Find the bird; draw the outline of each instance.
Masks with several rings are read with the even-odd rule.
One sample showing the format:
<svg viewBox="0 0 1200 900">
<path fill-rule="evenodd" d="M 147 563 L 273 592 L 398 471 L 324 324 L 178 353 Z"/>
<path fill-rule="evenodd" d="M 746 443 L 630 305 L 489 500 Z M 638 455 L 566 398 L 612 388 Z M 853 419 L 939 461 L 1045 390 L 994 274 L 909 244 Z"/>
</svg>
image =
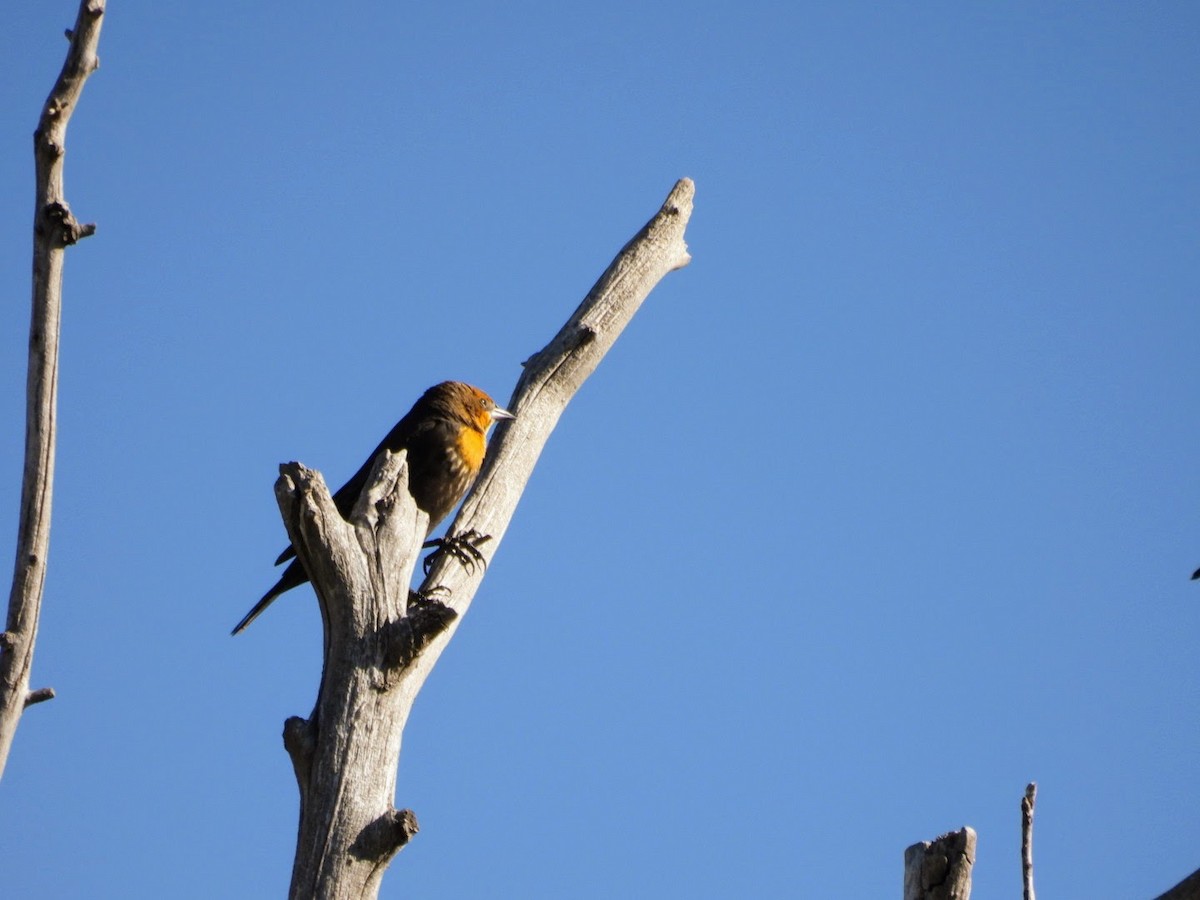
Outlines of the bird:
<svg viewBox="0 0 1200 900">
<path fill-rule="evenodd" d="M 409 489 L 417 506 L 429 516 L 427 538 L 464 496 L 481 469 L 485 454 L 487 432 L 495 421 L 516 418 L 479 388 L 458 381 L 446 381 L 429 388 L 383 439 L 355 474 L 331 497 L 343 517 L 348 517 L 365 486 L 377 458 L 385 451 L 407 450 Z M 231 631 L 232 636 L 240 633 L 281 594 L 308 581 L 308 575 L 290 544 L 277 559 L 275 565 L 292 560 L 277 582 Z M 432 540 L 426 546 L 450 543 Z"/>
</svg>

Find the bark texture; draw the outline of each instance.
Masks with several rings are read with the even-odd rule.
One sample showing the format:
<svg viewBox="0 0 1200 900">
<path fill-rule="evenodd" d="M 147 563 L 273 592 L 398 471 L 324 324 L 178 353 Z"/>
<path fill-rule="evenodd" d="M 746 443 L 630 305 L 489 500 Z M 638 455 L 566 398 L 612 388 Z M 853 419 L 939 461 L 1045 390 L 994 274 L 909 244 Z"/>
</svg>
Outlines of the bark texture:
<svg viewBox="0 0 1200 900">
<path fill-rule="evenodd" d="M 428 521 L 408 495 L 406 458 L 403 452 L 382 457 L 348 522 L 339 513 L 320 474 L 295 463 L 283 464 L 275 492 L 290 536 L 319 596 L 325 632 L 324 670 L 316 706 L 309 720 L 294 717 L 285 722 L 284 743 L 291 757 L 300 790 L 301 804 L 296 860 L 291 888 L 292 897 L 374 897 L 386 864 L 418 829 L 413 814 L 393 809 L 399 745 L 411 703 L 400 682 L 410 657 L 396 632 L 410 623 L 405 615 L 408 587 Z"/>
<path fill-rule="evenodd" d="M 960 830 L 943 835 L 930 842 L 922 842 L 912 845 L 905 851 L 904 900 L 969 900 L 971 888 L 971 874 L 976 852 L 976 833 L 971 827 L 965 827 Z"/>
<path fill-rule="evenodd" d="M 25 456 L 15 564 L 5 629 L 0 635 L 0 773 L 2 777 L 23 708 L 54 697 L 52 688 L 29 689 L 33 654 L 37 635 L 47 564 L 55 454 L 58 356 L 63 268 L 66 247 L 95 232 L 95 225 L 80 225 L 74 218 L 65 199 L 63 179 L 66 128 L 88 77 L 99 65 L 96 53 L 105 7 L 105 0 L 82 0 L 74 29 L 66 33 L 70 43 L 64 66 L 44 106 L 34 136 L 36 199 L 34 222 L 32 304 L 28 370 Z"/>
<path fill-rule="evenodd" d="M 465 565 L 448 553 L 439 558 L 422 585 L 423 598 L 410 600 L 407 589 L 425 531 L 425 518 L 409 496 L 404 453 L 381 458 L 349 521 L 341 518 L 320 475 L 294 462 L 283 465 L 275 490 L 286 526 L 320 600 L 325 632 L 325 661 L 317 704 L 309 719 L 291 718 L 285 723 L 284 742 L 293 763 L 301 794 L 300 824 L 291 890 L 292 898 L 360 898 L 376 896 L 387 864 L 418 830 L 415 814 L 394 808 L 396 772 L 404 725 L 419 690 L 471 602 L 487 566 Z M 678 182 L 657 214 L 621 251 L 554 339 L 528 360 L 507 408 L 518 418 L 498 424 L 483 469 L 448 533 L 490 535 L 479 547 L 485 561 L 494 555 L 545 443 L 570 399 L 596 367 L 660 278 L 690 261 L 683 238 L 695 193 L 690 179 Z"/>
</svg>

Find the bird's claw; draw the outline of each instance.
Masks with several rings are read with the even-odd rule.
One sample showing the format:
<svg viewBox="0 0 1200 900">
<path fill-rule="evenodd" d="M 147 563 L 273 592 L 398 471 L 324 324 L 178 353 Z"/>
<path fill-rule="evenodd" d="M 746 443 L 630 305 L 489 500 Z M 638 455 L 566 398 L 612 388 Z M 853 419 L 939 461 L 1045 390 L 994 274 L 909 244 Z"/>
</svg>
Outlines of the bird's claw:
<svg viewBox="0 0 1200 900">
<path fill-rule="evenodd" d="M 408 597 L 408 608 L 427 607 L 435 605 L 444 606 L 446 601 L 450 598 L 452 591 L 444 585 L 437 585 L 428 589 L 422 590 L 409 590 Z"/>
<path fill-rule="evenodd" d="M 491 535 L 483 535 L 471 529 L 458 535 L 426 541 L 423 545 L 424 548 L 435 547 L 435 551 L 427 556 L 423 562 L 423 571 L 427 576 L 438 558 L 443 554 L 449 554 L 473 574 L 476 564 L 481 564 L 486 572 L 487 562 L 478 548 L 491 539 Z"/>
</svg>

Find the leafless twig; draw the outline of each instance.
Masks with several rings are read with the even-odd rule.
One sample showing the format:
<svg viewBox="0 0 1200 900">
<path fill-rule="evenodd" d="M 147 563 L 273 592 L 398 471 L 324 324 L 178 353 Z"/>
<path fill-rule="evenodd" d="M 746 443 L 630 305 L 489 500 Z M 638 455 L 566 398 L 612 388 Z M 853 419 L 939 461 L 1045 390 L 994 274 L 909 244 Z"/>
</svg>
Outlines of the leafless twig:
<svg viewBox="0 0 1200 900">
<path fill-rule="evenodd" d="M 1023 894 L 1024 900 L 1035 900 L 1032 851 L 1033 821 L 1037 787 L 1035 782 L 1030 782 L 1027 786 L 1021 802 L 1022 822 L 1022 854 Z"/>
</svg>

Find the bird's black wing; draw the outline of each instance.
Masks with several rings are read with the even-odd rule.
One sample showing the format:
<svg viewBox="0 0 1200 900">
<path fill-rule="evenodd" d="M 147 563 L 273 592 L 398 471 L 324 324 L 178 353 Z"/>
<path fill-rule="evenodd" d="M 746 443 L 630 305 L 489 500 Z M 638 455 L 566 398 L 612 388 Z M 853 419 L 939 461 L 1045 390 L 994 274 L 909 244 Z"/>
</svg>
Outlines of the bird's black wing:
<svg viewBox="0 0 1200 900">
<path fill-rule="evenodd" d="M 385 449 L 394 452 L 408 445 L 415 435 L 435 427 L 435 423 L 425 416 L 417 416 L 418 410 L 414 408 L 394 426 L 367 458 L 357 472 L 340 488 L 332 495 L 335 505 L 344 518 L 348 517 L 364 487 L 374 465 L 376 459 Z M 274 562 L 277 566 L 295 557 L 295 549 L 289 544 Z"/>
<path fill-rule="evenodd" d="M 376 459 L 384 449 L 395 452 L 402 448 L 423 443 L 422 438 L 428 431 L 440 427 L 435 413 L 436 401 L 429 396 L 437 389 L 431 389 L 414 406 L 387 434 L 354 475 L 332 495 L 335 505 L 344 518 L 350 514 L 370 474 Z M 233 634 L 240 632 L 256 618 L 281 594 L 308 581 L 308 576 L 299 560 L 295 558 L 295 550 L 290 544 L 276 560 L 276 565 L 292 560 L 277 582 L 258 602 L 233 630 Z"/>
</svg>

